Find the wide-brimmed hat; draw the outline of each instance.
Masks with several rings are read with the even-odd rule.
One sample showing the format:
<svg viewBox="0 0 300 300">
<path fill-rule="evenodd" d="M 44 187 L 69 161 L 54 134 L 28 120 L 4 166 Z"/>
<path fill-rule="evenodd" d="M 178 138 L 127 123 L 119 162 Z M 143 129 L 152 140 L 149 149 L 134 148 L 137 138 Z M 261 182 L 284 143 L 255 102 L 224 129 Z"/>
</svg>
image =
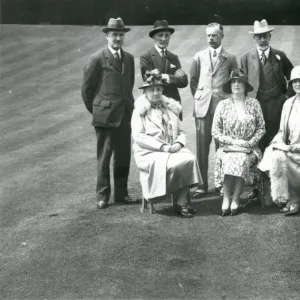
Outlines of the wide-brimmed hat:
<svg viewBox="0 0 300 300">
<path fill-rule="evenodd" d="M 158 20 L 156 21 L 155 22 L 153 28 L 149 33 L 149 36 L 152 38 L 154 34 L 160 31 L 168 31 L 172 34 L 174 33 L 175 29 L 168 26 L 168 22 L 165 20 Z"/>
<path fill-rule="evenodd" d="M 291 76 L 289 81 L 288 82 L 290 85 L 294 80 L 299 79 L 300 79 L 300 66 L 297 66 L 293 68 L 291 72 Z"/>
<path fill-rule="evenodd" d="M 245 91 L 248 92 L 252 91 L 253 89 L 252 85 L 248 82 L 248 77 L 244 70 L 238 68 L 234 68 L 236 69 L 233 69 L 230 75 L 229 79 L 223 86 L 223 91 L 228 94 L 230 94 L 232 93 L 231 88 L 231 81 L 234 79 L 238 79 L 244 82 L 245 84 Z"/>
<path fill-rule="evenodd" d="M 102 30 L 105 34 L 106 33 L 110 31 L 120 31 L 127 32 L 131 30 L 130 28 L 126 28 L 124 24 L 122 19 L 118 17 L 119 18 L 110 18 L 107 26 L 102 28 Z"/>
<path fill-rule="evenodd" d="M 249 33 L 254 34 L 261 34 L 273 31 L 274 29 L 275 28 L 270 28 L 268 25 L 267 21 L 264 19 L 260 22 L 256 20 L 254 23 L 254 29 L 253 31 L 249 31 Z"/>
<path fill-rule="evenodd" d="M 147 70 L 145 74 L 146 78 L 145 82 L 143 84 L 139 89 L 144 89 L 151 86 L 166 86 L 167 84 L 166 80 L 161 78 L 163 77 L 160 75 L 162 74 L 155 72 Z"/>
</svg>

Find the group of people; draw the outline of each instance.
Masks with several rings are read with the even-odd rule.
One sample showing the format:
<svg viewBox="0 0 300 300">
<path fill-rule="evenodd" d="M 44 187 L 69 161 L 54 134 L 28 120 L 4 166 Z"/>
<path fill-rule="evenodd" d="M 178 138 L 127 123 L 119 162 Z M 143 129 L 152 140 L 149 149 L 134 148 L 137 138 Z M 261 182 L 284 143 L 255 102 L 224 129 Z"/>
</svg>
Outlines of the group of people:
<svg viewBox="0 0 300 300">
<path fill-rule="evenodd" d="M 134 85 L 135 69 L 133 56 L 122 49 L 125 33 L 131 29 L 125 26 L 121 18 L 111 18 L 107 26 L 102 28 L 108 43 L 107 47 L 91 56 L 85 66 L 81 90 L 83 100 L 87 109 L 92 115 L 92 124 L 95 128 L 97 140 L 97 208 L 102 209 L 107 208 L 111 192 L 110 179 L 110 160 L 113 153 L 114 199 L 116 203 L 131 203 L 135 201 L 129 197 L 127 186 L 131 153 L 131 136 L 133 140 L 133 154 L 140 173 L 140 181 L 144 198 L 152 204 L 172 195 L 177 214 L 188 219 L 196 212 L 190 201 L 190 187 L 196 187 L 194 197 L 200 197 L 208 193 L 208 169 L 209 149 L 213 137 L 215 143 L 216 151 L 214 163 L 214 181 L 223 198 L 221 216 L 236 215 L 239 211 L 241 194 L 246 183 L 253 186 L 248 198 L 264 195 L 269 186 L 273 202 L 280 206 L 286 215 L 299 212 L 300 192 L 300 119 L 296 116 L 300 110 L 300 66 L 294 68 L 284 52 L 270 47 L 271 34 L 272 30 L 265 20 L 254 22 L 254 30 L 249 32 L 253 35 L 255 48 L 245 53 L 238 62 L 235 55 L 226 51 L 222 45 L 224 34 L 222 25 L 215 23 L 209 24 L 206 29 L 208 47 L 195 55 L 190 70 L 190 87 L 194 102 L 193 114 L 196 128 L 196 156 L 186 148 L 186 134 L 182 127 L 182 108 L 178 89 L 188 86 L 188 76 L 182 68 L 178 56 L 169 51 L 168 47 L 171 36 L 175 31 L 165 20 L 157 20 L 148 36 L 154 40 L 154 47 L 139 57 L 141 73 L 144 82 L 140 89 L 144 92 L 135 101 L 132 94 Z"/>
</svg>

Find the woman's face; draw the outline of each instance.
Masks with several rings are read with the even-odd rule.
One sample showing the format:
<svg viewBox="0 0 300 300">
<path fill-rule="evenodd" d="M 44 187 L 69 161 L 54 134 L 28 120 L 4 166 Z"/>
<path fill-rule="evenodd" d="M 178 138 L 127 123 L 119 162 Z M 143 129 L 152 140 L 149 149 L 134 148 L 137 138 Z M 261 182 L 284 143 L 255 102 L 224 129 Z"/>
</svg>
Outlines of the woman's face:
<svg viewBox="0 0 300 300">
<path fill-rule="evenodd" d="M 300 79 L 296 79 L 292 81 L 292 85 L 294 90 L 296 94 L 300 95 Z"/>
<path fill-rule="evenodd" d="M 160 102 L 161 100 L 161 96 L 163 92 L 163 87 L 161 86 L 154 86 L 150 87 L 147 87 L 145 91 L 147 99 L 151 102 L 154 103 Z"/>
<path fill-rule="evenodd" d="M 238 79 L 233 79 L 231 82 L 231 89 L 233 94 L 245 94 L 245 84 L 242 80 Z"/>
</svg>

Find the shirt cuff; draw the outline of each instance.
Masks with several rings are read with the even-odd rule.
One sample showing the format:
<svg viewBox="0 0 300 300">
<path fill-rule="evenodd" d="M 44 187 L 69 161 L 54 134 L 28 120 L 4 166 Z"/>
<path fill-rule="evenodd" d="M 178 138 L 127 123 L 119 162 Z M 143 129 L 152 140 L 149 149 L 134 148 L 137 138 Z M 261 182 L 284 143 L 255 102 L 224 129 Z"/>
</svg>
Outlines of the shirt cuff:
<svg viewBox="0 0 300 300">
<path fill-rule="evenodd" d="M 168 82 L 166 83 L 170 83 L 170 79 L 168 74 L 162 74 L 162 79 L 164 79 Z"/>
</svg>

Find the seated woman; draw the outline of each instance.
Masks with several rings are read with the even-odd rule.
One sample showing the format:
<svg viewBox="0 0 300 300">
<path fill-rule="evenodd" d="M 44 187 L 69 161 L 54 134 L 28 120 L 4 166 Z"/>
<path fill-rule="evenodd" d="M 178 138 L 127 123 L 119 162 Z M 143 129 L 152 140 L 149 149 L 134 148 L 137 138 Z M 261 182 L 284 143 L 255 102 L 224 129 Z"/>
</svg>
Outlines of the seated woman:
<svg viewBox="0 0 300 300">
<path fill-rule="evenodd" d="M 271 196 L 273 201 L 278 205 L 283 208 L 282 211 L 287 213 L 284 215 L 291 215 L 299 212 L 300 192 L 300 66 L 296 66 L 291 73 L 291 79 L 288 83 L 292 85 L 296 95 L 290 98 L 284 103 L 281 118 L 280 128 L 277 134 L 272 141 L 269 146 L 265 151 L 263 159 L 259 166 L 261 170 L 268 173 L 270 177 L 271 187 Z"/>
<path fill-rule="evenodd" d="M 262 185 L 260 173 L 255 167 L 261 159 L 262 154 L 258 147 L 258 142 L 265 133 L 264 121 L 259 102 L 255 99 L 246 96 L 247 92 L 252 91 L 253 87 L 248 82 L 247 76 L 243 70 L 239 69 L 234 69 L 230 75 L 230 79 L 223 87 L 224 92 L 231 94 L 230 97 L 220 102 L 216 109 L 213 121 L 212 130 L 212 134 L 215 139 L 219 141 L 220 146 L 215 155 L 215 167 L 214 174 L 215 186 L 220 189 L 223 187 L 224 193 L 222 207 L 222 216 L 230 215 L 236 215 L 238 212 L 240 197 L 242 191 L 245 183 L 250 184 L 256 184 L 257 189 L 262 193 Z"/>
<path fill-rule="evenodd" d="M 185 148 L 186 140 L 186 135 L 182 127 L 181 122 L 178 117 L 181 111 L 181 105 L 173 99 L 166 97 L 162 95 L 164 84 L 159 74 L 153 72 L 148 74 L 148 78 L 141 88 L 145 92 L 136 100 L 131 122 L 133 142 L 133 152 L 137 167 L 141 170 L 140 175 L 140 180 L 144 198 L 153 203 L 163 196 L 173 194 L 173 198 L 176 204 L 176 212 L 183 217 L 191 217 L 196 210 L 188 204 L 189 200 L 190 187 L 195 186 L 202 181 L 197 161 L 195 157 L 189 150 Z"/>
</svg>

